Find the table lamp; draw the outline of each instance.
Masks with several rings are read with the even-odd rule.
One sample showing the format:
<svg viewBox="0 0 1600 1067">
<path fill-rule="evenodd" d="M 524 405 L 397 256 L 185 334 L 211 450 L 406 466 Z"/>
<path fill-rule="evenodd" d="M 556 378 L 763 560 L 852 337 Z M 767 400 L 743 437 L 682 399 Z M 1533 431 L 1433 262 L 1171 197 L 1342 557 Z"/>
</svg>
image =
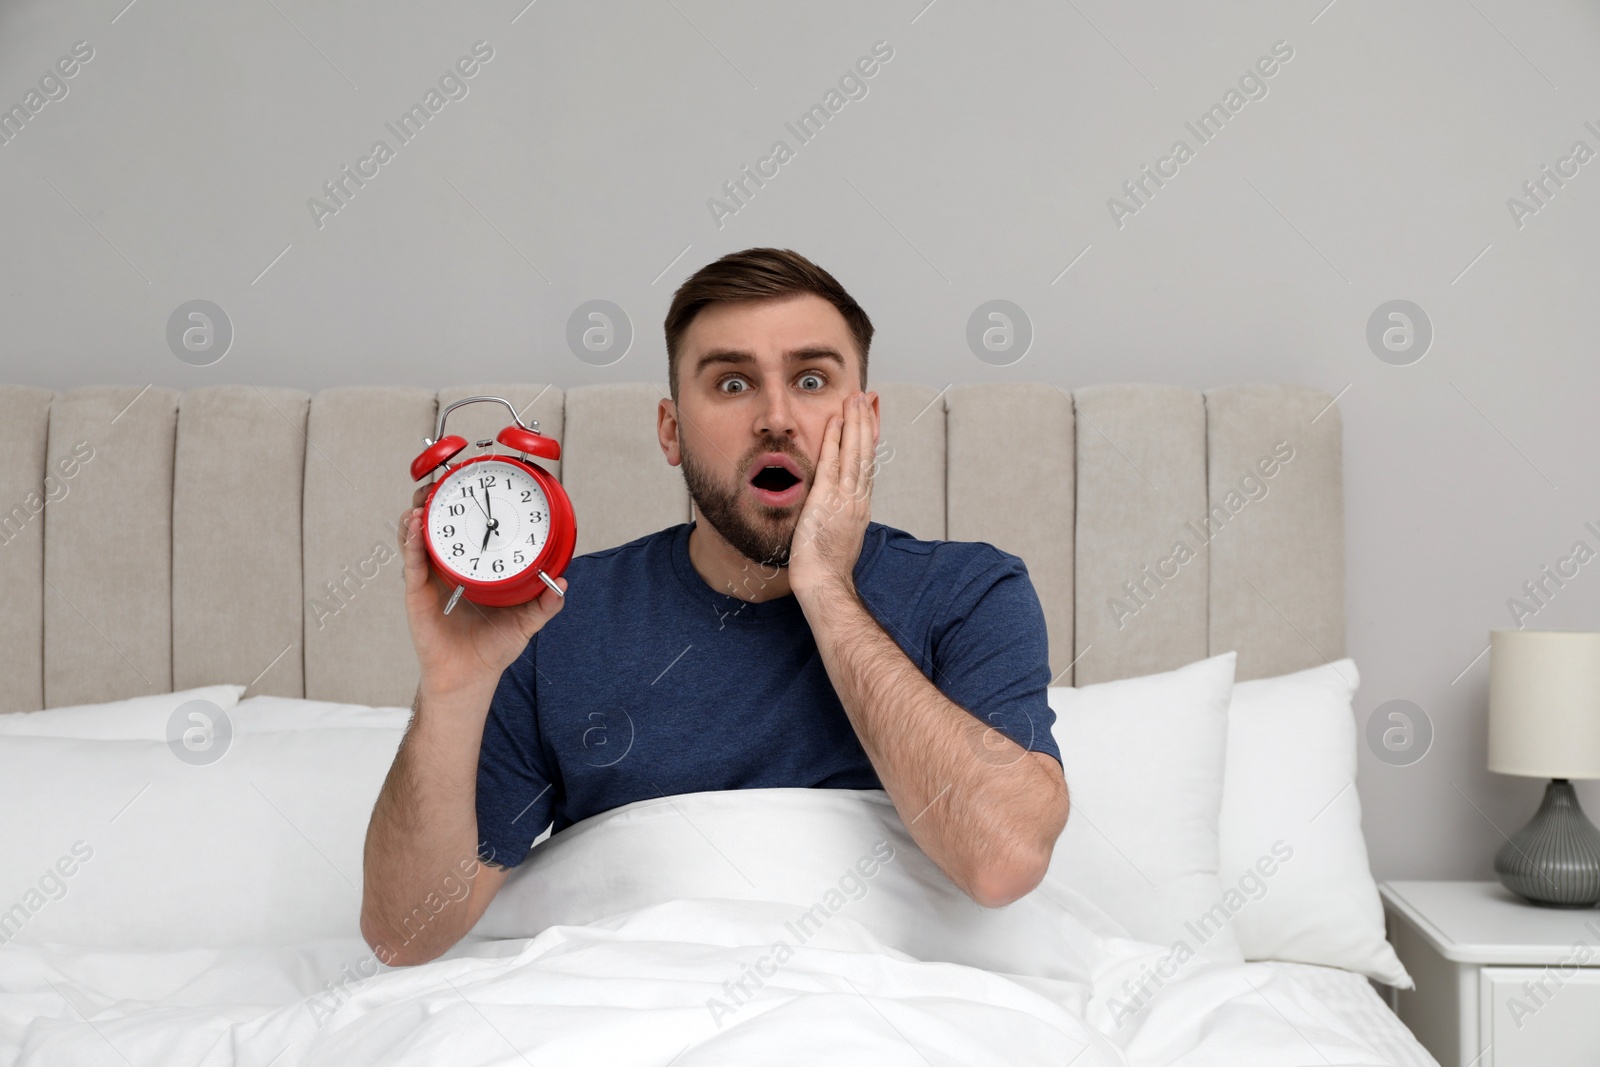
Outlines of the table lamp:
<svg viewBox="0 0 1600 1067">
<path fill-rule="evenodd" d="M 1496 855 L 1494 867 L 1504 886 L 1535 904 L 1556 907 L 1588 907 L 1600 900 L 1600 832 L 1584 815 L 1570 778 L 1600 778 L 1600 632 L 1492 631 L 1488 755 L 1488 769 L 1497 773 L 1551 779 L 1534 819 L 1509 839 Z"/>
</svg>

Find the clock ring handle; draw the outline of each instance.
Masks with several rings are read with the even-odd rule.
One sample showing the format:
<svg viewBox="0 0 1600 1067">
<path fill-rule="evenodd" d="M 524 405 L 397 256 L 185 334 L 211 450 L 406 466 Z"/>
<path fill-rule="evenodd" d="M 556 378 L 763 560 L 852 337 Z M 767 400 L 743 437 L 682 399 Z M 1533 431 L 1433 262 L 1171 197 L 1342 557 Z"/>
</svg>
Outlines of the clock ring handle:
<svg viewBox="0 0 1600 1067">
<path fill-rule="evenodd" d="M 424 440 L 429 446 L 443 437 L 445 421 L 452 410 L 465 405 L 480 402 L 494 402 L 505 406 L 510 413 L 515 425 L 524 430 L 538 431 L 538 420 L 531 420 L 526 424 L 522 422 L 514 406 L 505 398 L 489 395 L 467 397 L 451 403 L 442 410 L 437 417 L 435 433 L 431 439 Z"/>
</svg>

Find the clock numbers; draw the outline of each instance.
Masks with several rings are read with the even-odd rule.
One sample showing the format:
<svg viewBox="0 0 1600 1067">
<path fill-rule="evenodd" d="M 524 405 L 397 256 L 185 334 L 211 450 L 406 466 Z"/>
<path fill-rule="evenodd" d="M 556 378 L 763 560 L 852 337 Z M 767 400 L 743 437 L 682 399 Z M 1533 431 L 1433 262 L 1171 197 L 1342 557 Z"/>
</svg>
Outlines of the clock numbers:
<svg viewBox="0 0 1600 1067">
<path fill-rule="evenodd" d="M 492 583 L 515 577 L 531 567 L 550 538 L 550 516 L 544 491 L 529 473 L 519 466 L 490 460 L 468 464 L 447 475 L 437 491 L 428 516 L 428 533 L 438 559 L 449 559 L 449 568 L 459 576 Z"/>
</svg>

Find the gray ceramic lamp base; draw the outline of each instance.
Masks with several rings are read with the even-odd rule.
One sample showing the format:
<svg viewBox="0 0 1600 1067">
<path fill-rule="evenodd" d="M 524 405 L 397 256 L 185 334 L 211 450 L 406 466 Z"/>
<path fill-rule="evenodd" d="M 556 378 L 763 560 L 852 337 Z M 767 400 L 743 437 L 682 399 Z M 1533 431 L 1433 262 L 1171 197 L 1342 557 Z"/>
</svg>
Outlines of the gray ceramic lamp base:
<svg viewBox="0 0 1600 1067">
<path fill-rule="evenodd" d="M 1535 904 L 1554 907 L 1591 907 L 1600 901 L 1600 832 L 1585 816 L 1570 780 L 1558 778 L 1550 781 L 1542 802 L 1532 821 L 1515 835 L 1498 851 L 1494 866 L 1504 886 Z"/>
</svg>

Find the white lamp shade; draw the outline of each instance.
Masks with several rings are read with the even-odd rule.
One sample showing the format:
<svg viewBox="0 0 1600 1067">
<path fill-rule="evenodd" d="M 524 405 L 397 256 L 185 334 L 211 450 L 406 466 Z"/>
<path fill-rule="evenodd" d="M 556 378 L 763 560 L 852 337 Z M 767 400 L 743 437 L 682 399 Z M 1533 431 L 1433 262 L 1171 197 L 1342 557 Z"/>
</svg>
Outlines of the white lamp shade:
<svg viewBox="0 0 1600 1067">
<path fill-rule="evenodd" d="M 1491 668 L 1488 753 L 1488 769 L 1497 773 L 1544 778 L 1600 778 L 1600 633 L 1556 631 L 1495 631 L 1491 633 Z"/>
</svg>

